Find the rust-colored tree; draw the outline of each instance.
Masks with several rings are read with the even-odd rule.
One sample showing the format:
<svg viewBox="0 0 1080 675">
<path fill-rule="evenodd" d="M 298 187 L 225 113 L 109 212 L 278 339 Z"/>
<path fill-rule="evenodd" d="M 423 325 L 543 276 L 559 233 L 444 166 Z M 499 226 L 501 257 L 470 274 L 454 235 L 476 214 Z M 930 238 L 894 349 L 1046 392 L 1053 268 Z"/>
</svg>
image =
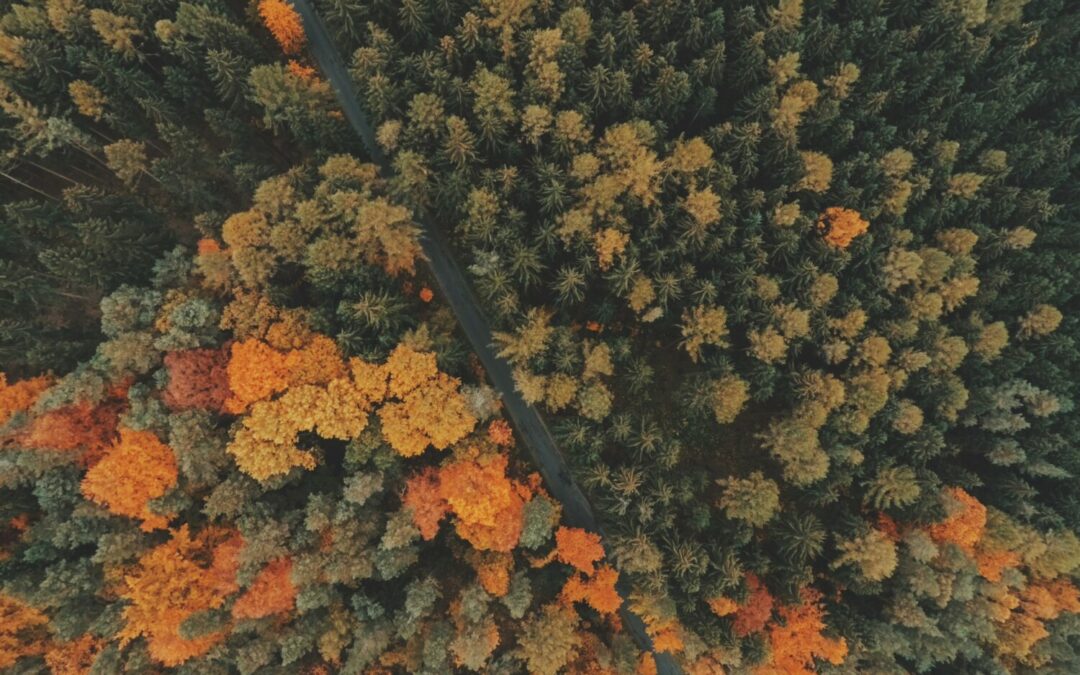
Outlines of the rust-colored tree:
<svg viewBox="0 0 1080 675">
<path fill-rule="evenodd" d="M 163 402 L 173 410 L 202 409 L 214 411 L 223 411 L 225 403 L 229 396 L 229 382 L 227 370 L 228 359 L 227 352 L 223 349 L 194 349 L 167 353 L 164 360 L 169 379 L 163 395 Z"/>
<path fill-rule="evenodd" d="M 450 510 L 450 505 L 441 495 L 439 484 L 439 471 L 433 467 L 427 467 L 406 481 L 406 488 L 403 498 L 403 503 L 411 510 L 413 522 L 419 530 L 424 540 L 431 540 L 437 535 L 440 523 Z"/>
<path fill-rule="evenodd" d="M 119 416 L 127 409 L 126 386 L 117 385 L 106 399 L 97 403 L 81 402 L 59 408 L 34 417 L 28 426 L 20 430 L 7 441 L 21 447 L 34 450 L 76 452 L 80 453 L 80 463 L 84 466 L 91 466 L 96 463 L 115 440 Z"/>
<path fill-rule="evenodd" d="M 763 630 L 772 615 L 774 604 L 773 596 L 755 574 L 748 574 L 746 579 L 749 590 L 749 595 L 746 601 L 736 611 L 733 624 L 733 629 L 736 635 L 743 637 Z"/>
</svg>

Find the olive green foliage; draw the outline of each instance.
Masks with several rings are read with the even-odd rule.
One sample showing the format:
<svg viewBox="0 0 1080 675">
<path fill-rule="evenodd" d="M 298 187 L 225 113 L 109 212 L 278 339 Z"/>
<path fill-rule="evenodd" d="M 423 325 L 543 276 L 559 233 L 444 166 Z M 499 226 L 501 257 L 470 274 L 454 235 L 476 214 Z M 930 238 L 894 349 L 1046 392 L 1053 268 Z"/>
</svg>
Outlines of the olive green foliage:
<svg viewBox="0 0 1080 675">
<path fill-rule="evenodd" d="M 1052 663 L 1075 668 L 1068 622 L 1049 623 L 1051 635 L 1029 653 L 1010 652 L 960 585 L 934 595 L 925 584 L 986 584 L 968 558 L 895 543 L 946 517 L 939 494 L 946 487 L 963 489 L 1041 537 L 1078 527 L 1075 397 L 1080 375 L 1074 307 L 1080 262 L 1070 244 L 1077 215 L 1076 115 L 1080 104 L 1080 70 L 1070 51 L 1080 32 L 1080 15 L 1068 2 L 912 2 L 893 4 L 782 1 L 762 4 L 678 2 L 433 3 L 407 17 L 381 2 L 357 8 L 332 26 L 392 166 L 395 193 L 454 237 L 525 399 L 549 411 L 567 455 L 616 542 L 637 541 L 618 558 L 642 592 L 674 601 L 688 643 L 700 638 L 729 666 L 764 658 L 753 639 L 731 643 L 727 617 L 718 619 L 705 602 L 719 594 L 739 596 L 751 572 L 786 604 L 810 581 L 824 592 L 829 623 L 848 639 L 847 668 L 880 672 L 939 669 L 978 670 Z M 581 355 L 598 341 L 610 347 L 611 374 L 584 383 Z M 883 609 L 915 602 L 933 596 L 916 620 Z M 660 559 L 638 564 L 645 541 Z"/>
</svg>

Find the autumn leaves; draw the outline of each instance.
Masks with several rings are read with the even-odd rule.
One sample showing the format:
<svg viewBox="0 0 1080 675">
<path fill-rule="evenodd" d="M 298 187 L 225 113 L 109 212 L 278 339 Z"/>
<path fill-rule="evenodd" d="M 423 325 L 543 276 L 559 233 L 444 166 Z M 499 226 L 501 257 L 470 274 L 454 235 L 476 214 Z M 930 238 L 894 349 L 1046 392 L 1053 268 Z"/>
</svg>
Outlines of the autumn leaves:
<svg viewBox="0 0 1080 675">
<path fill-rule="evenodd" d="M 406 457 L 420 455 L 428 446 L 444 449 L 470 432 L 476 422 L 458 390 L 460 381 L 437 371 L 435 356 L 400 344 L 382 366 L 354 358 L 344 361 L 331 340 L 317 335 L 308 347 L 282 353 L 255 339 L 233 344 L 228 371 L 234 398 L 230 399 L 231 410 L 247 410 L 228 449 L 244 472 L 262 481 L 297 467 L 314 468 L 314 454 L 296 447 L 297 434 L 312 430 L 325 439 L 352 440 L 368 426 L 369 414 L 377 411 L 383 436 L 395 451 Z M 269 400 L 271 394 L 284 391 L 278 399 Z"/>
<path fill-rule="evenodd" d="M 441 521 L 451 516 L 455 533 L 474 548 L 466 556 L 473 564 L 479 582 L 487 593 L 503 598 L 509 592 L 516 559 L 514 553 L 545 547 L 558 520 L 558 510 L 542 490 L 539 474 L 532 473 L 523 483 L 507 476 L 508 457 L 504 454 L 485 453 L 474 448 L 458 458 L 440 467 L 428 467 L 408 479 L 403 501 L 423 539 L 432 540 L 439 534 Z M 525 557 L 533 568 L 545 567 L 556 561 L 569 567 L 569 574 L 557 600 L 531 619 L 542 623 L 553 617 L 563 616 L 575 603 L 583 603 L 603 615 L 613 615 L 623 604 L 615 586 L 620 575 L 611 565 L 596 565 L 605 555 L 599 535 L 578 528 L 560 527 L 554 532 L 554 547 L 545 555 L 535 558 Z M 563 656 L 555 659 L 555 670 L 565 664 L 574 648 L 569 648 Z M 546 662 L 538 655 L 529 655 L 528 661 Z M 537 665 L 532 672 L 549 672 Z M 531 654 L 527 639 L 522 647 Z"/>
<path fill-rule="evenodd" d="M 290 55 L 298 54 L 307 41 L 300 16 L 292 6 L 284 0 L 259 0 L 258 11 L 265 25 L 279 44 L 283 52 Z"/>
<path fill-rule="evenodd" d="M 351 440 L 367 428 L 369 414 L 377 408 L 384 436 L 401 456 L 417 456 L 430 444 L 442 449 L 469 433 L 476 422 L 457 391 L 458 381 L 437 371 L 434 355 L 399 345 L 383 367 L 354 358 L 344 361 L 333 341 L 316 335 L 309 344 L 299 349 L 280 351 L 255 338 L 233 344 L 227 371 L 232 396 L 226 404 L 232 412 L 245 412 L 229 450 L 243 471 L 262 481 L 296 467 L 314 468 L 314 455 L 296 447 L 297 433 L 311 431 L 326 439 Z"/>
</svg>

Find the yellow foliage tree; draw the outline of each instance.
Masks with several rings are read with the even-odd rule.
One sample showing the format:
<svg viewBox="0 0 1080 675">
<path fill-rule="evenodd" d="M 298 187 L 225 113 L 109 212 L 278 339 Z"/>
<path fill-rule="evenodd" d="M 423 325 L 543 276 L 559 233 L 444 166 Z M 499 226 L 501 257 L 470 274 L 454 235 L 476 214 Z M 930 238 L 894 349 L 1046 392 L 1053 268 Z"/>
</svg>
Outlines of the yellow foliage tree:
<svg viewBox="0 0 1080 675">
<path fill-rule="evenodd" d="M 389 395 L 395 399 L 385 403 L 378 411 L 384 437 L 396 452 L 407 457 L 421 454 L 429 445 L 441 450 L 464 437 L 474 428 L 476 421 L 459 389 L 460 381 L 437 370 L 434 354 L 419 352 L 400 344 L 389 357 L 385 366 L 389 376 Z"/>
<path fill-rule="evenodd" d="M 296 467 L 315 468 L 314 454 L 296 447 L 297 433 L 315 430 L 322 438 L 347 440 L 357 437 L 367 426 L 369 414 L 377 404 L 383 437 L 402 456 L 416 456 L 430 445 L 442 450 L 466 436 L 477 423 L 459 389 L 460 381 L 438 371 L 434 354 L 399 345 L 382 366 L 353 358 L 346 365 L 332 339 L 316 334 L 302 348 L 281 352 L 254 338 L 233 345 L 228 371 L 232 396 L 225 405 L 232 412 L 250 411 L 243 418 L 228 449 L 244 472 L 262 481 Z M 265 400 L 283 391 L 277 399 Z"/>
<path fill-rule="evenodd" d="M 721 347 L 727 346 L 728 329 L 726 325 L 727 317 L 725 309 L 721 307 L 700 305 L 690 310 L 684 311 L 681 328 L 683 339 L 682 344 L 692 360 L 696 362 L 700 359 L 702 346 L 711 345 Z"/>
<path fill-rule="evenodd" d="M 597 255 L 599 268 L 603 271 L 607 271 L 613 264 L 616 256 L 621 254 L 630 240 L 629 235 L 612 228 L 604 228 L 596 232 L 594 236 L 594 244 Z"/>
</svg>

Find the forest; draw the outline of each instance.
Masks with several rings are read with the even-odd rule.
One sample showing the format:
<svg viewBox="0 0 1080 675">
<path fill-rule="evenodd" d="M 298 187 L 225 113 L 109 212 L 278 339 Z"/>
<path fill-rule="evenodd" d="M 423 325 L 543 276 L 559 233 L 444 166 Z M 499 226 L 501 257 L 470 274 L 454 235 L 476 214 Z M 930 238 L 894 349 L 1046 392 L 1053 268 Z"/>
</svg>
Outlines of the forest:
<svg viewBox="0 0 1080 675">
<path fill-rule="evenodd" d="M 20 675 L 209 674 L 745 675 L 1080 672 L 1080 148 L 1080 4 L 1060 0 L 17 0 L 0 9 L 0 672 Z M 554 472 L 536 440 L 548 432 L 562 467 Z M 566 502 L 570 485 L 588 504 Z"/>
</svg>

